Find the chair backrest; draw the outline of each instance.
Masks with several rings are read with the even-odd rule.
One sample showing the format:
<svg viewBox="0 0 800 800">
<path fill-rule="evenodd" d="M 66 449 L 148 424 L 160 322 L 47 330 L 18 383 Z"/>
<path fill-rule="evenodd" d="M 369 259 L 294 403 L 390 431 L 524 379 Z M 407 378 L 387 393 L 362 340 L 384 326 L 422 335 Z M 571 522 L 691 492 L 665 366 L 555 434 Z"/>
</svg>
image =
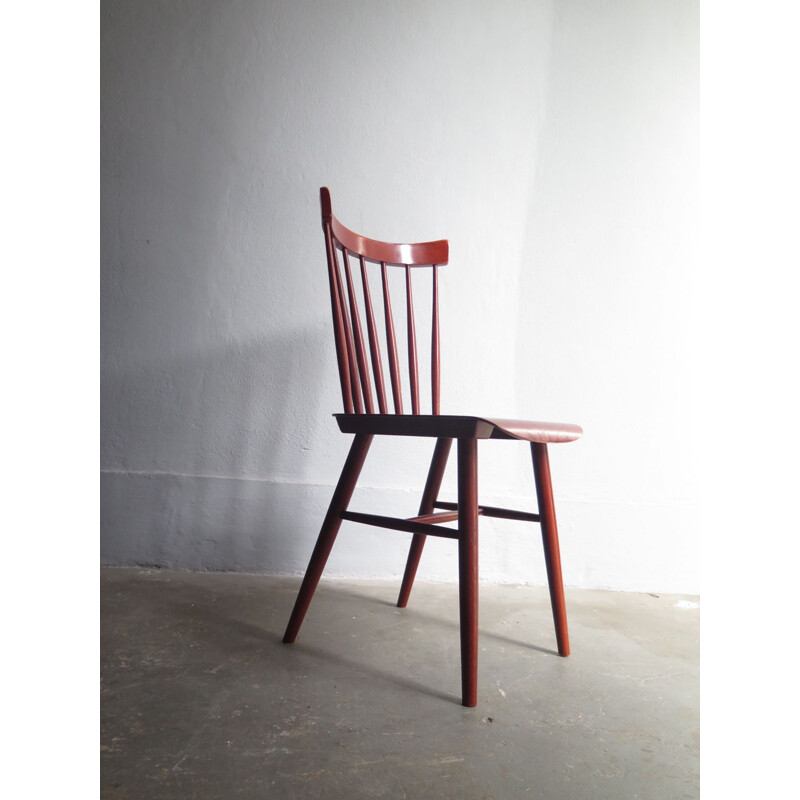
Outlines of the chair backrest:
<svg viewBox="0 0 800 800">
<path fill-rule="evenodd" d="M 411 268 L 425 266 L 432 269 L 431 378 L 432 414 L 439 414 L 440 382 L 438 293 L 438 267 L 448 262 L 449 247 L 447 240 L 410 244 L 396 244 L 373 240 L 350 231 L 333 216 L 329 190 L 324 186 L 320 190 L 322 221 L 325 237 L 337 358 L 345 413 L 389 413 L 379 339 L 368 281 L 368 264 L 380 265 L 386 346 L 394 413 L 403 414 L 402 390 L 399 359 L 387 275 L 387 267 L 403 267 L 405 271 L 405 296 L 408 354 L 408 369 L 412 414 L 420 414 L 420 384 L 417 351 L 417 340 L 412 291 Z M 365 341 L 358 298 L 350 265 L 350 255 L 358 257 L 367 336 Z M 377 404 L 375 409 L 369 365 L 371 360 Z M 367 354 L 367 340 L 370 358 Z"/>
</svg>

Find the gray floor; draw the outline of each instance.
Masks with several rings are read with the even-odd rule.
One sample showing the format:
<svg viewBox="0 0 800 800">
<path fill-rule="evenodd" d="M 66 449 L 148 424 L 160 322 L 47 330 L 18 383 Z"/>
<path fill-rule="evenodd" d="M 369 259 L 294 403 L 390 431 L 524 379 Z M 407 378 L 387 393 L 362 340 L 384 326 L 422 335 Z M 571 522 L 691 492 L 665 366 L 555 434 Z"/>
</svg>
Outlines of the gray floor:
<svg viewBox="0 0 800 800">
<path fill-rule="evenodd" d="M 418 583 L 406 610 L 394 608 L 395 582 L 322 582 L 295 645 L 280 643 L 300 579 L 136 569 L 102 570 L 102 694 L 101 777 L 103 798 L 592 798 L 694 798 L 699 796 L 699 611 L 683 597 L 580 590 L 567 590 L 572 656 L 557 657 L 546 588 L 505 586 L 481 586 L 479 696 L 477 709 L 460 707 L 457 586 Z"/>
</svg>

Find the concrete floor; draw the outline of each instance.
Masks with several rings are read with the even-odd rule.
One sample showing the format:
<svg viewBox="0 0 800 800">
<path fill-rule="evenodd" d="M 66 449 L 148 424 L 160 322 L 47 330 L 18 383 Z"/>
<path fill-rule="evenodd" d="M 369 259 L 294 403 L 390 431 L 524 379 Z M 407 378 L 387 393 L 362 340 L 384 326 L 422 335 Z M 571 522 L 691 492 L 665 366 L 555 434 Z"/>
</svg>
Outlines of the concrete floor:
<svg viewBox="0 0 800 800">
<path fill-rule="evenodd" d="M 691 598 L 582 590 L 567 590 L 572 656 L 557 657 L 547 590 L 535 586 L 481 586 L 478 708 L 461 707 L 457 586 L 450 584 L 417 584 L 405 611 L 393 607 L 399 582 L 322 582 L 295 645 L 280 642 L 300 582 L 297 578 L 110 568 L 102 570 L 102 688 L 101 781 L 103 798 L 452 798 L 674 799 L 699 797 L 699 613 Z"/>
</svg>

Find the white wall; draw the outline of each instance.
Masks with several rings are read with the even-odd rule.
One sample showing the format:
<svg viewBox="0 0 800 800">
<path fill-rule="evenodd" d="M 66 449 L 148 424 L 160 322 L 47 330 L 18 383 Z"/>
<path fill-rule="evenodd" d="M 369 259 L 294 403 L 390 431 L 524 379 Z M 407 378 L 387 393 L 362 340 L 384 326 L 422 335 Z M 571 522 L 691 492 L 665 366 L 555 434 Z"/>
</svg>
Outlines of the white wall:
<svg viewBox="0 0 800 800">
<path fill-rule="evenodd" d="M 102 560 L 106 563 L 297 573 L 304 569 L 349 443 L 330 415 L 340 409 L 318 202 L 318 186 L 330 186 L 335 214 L 354 230 L 391 240 L 449 237 L 452 261 L 442 271 L 443 413 L 479 413 L 579 422 L 586 431 L 582 441 L 550 449 L 567 585 L 654 591 L 699 592 L 688 416 L 685 320 L 695 245 L 694 198 L 697 164 L 698 8 L 692 0 L 469 2 L 458 0 L 415 2 L 124 2 L 102 3 L 103 345 Z M 382 439 L 373 448 L 352 508 L 405 515 L 415 514 L 432 442 Z M 545 582 L 537 529 L 519 523 L 482 520 L 481 573 L 486 581 Z M 410 536 L 344 523 L 326 575 L 400 576 Z M 485 503 L 535 508 L 529 452 L 523 443 L 481 443 L 480 495 Z M 456 579 L 456 544 L 435 540 L 426 548 L 420 578 Z M 451 468 L 442 496 L 456 496 Z"/>
</svg>

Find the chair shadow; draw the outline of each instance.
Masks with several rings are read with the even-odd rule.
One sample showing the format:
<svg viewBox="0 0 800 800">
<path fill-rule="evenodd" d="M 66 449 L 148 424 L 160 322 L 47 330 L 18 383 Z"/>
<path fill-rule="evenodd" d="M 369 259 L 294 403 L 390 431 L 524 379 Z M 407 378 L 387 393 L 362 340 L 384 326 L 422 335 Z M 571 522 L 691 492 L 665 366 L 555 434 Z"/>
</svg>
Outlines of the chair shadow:
<svg viewBox="0 0 800 800">
<path fill-rule="evenodd" d="M 303 450 L 313 441 L 318 421 L 326 411 L 318 382 L 310 386 L 299 378 L 302 369 L 317 375 L 324 373 L 328 341 L 323 332 L 305 325 L 236 342 L 219 341 L 208 346 L 155 355 L 144 363 L 123 367 L 110 357 L 102 372 L 102 452 L 104 483 L 101 490 L 100 563 L 112 565 L 153 565 L 201 570 L 244 571 L 293 570 L 306 558 L 302 533 L 320 523 L 297 512 L 288 502 L 291 483 L 273 478 L 289 473 L 305 481 Z M 145 483 L 127 473 L 127 462 L 175 466 L 174 471 L 145 473 Z M 325 429 L 332 434 L 336 426 L 329 419 Z M 265 531 L 256 541 L 254 530 Z"/>
<path fill-rule="evenodd" d="M 264 645 L 268 645 L 277 658 L 269 664 L 287 666 L 292 653 L 299 653 L 312 659 L 320 666 L 335 664 L 356 673 L 449 702 L 461 704 L 461 696 L 436 689 L 407 677 L 375 666 L 364 660 L 357 661 L 317 645 L 310 645 L 302 641 L 287 645 L 282 642 L 283 633 L 234 618 L 218 612 L 210 605 L 204 609 L 203 621 L 208 630 L 198 629 L 195 633 L 207 635 L 209 644 L 218 646 L 223 636 L 227 646 L 234 640 L 238 647 L 233 652 L 229 645 L 223 652 L 228 655 L 255 657 L 264 656 Z M 186 603 L 172 604 L 172 612 L 186 616 L 195 614 Z M 290 608 L 285 615 L 288 621 Z"/>
<path fill-rule="evenodd" d="M 295 642 L 290 646 L 319 660 L 323 663 L 333 662 L 354 672 L 366 674 L 374 678 L 400 686 L 404 688 L 449 702 L 461 705 L 461 696 L 434 689 L 427 685 L 365 663 L 345 658 L 338 654 L 327 651 L 319 647 Z M 282 642 L 282 638 L 278 637 L 277 641 L 284 647 L 289 647 Z"/>
<path fill-rule="evenodd" d="M 560 656 L 557 650 L 514 639 L 494 632 L 479 628 L 479 636 L 484 637 L 526 649 L 533 650 L 549 655 Z M 459 630 L 459 625 L 446 619 L 415 609 L 402 609 L 405 611 L 426 622 L 435 623 L 452 630 Z M 386 606 L 397 609 L 395 602 L 377 598 L 348 589 L 349 590 L 337 590 L 337 593 L 346 595 L 354 599 L 365 600 L 377 605 Z"/>
</svg>

